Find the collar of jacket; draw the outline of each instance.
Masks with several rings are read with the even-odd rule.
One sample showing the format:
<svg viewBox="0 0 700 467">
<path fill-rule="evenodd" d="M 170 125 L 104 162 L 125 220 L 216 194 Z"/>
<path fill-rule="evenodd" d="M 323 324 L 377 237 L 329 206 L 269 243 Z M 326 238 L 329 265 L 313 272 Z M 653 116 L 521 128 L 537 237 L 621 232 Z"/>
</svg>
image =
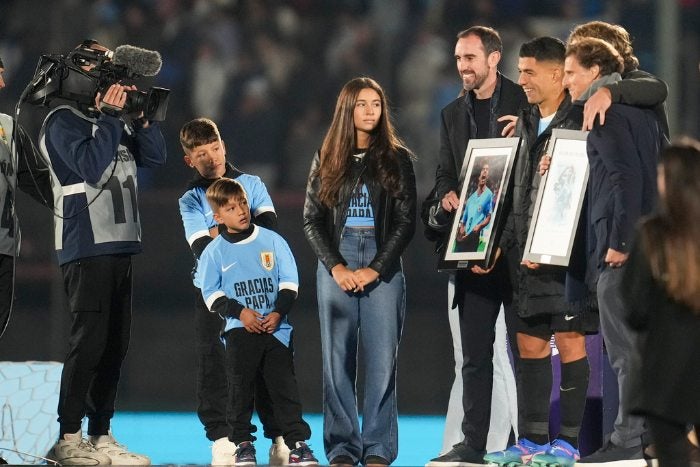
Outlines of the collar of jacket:
<svg viewBox="0 0 700 467">
<path fill-rule="evenodd" d="M 564 100 L 560 103 L 552 120 L 546 130 L 537 136 L 538 125 L 541 117 L 538 105 L 531 105 L 529 109 L 524 109 L 521 113 L 519 120 L 523 122 L 518 132 L 516 128 L 516 136 L 522 136 L 526 137 L 531 141 L 535 141 L 541 138 L 548 138 L 551 134 L 551 129 L 559 127 L 568 117 L 573 106 L 570 94 L 566 90 Z"/>
<path fill-rule="evenodd" d="M 497 126 L 496 117 L 498 113 L 502 82 L 502 74 L 498 71 L 495 89 L 490 99 L 489 130 L 489 135 L 495 135 Z M 476 100 L 476 96 L 473 91 L 469 91 L 464 96 L 470 127 L 470 134 L 475 135 L 477 134 L 476 122 L 474 114 L 474 101 Z"/>
<path fill-rule="evenodd" d="M 187 189 L 188 190 L 199 187 L 206 190 L 216 179 L 207 179 L 201 176 L 199 172 L 195 170 L 195 174 L 192 180 L 188 182 Z M 235 179 L 243 173 L 228 162 L 226 162 L 226 170 L 223 176 L 228 178 Z"/>
<path fill-rule="evenodd" d="M 491 109 L 489 121 L 489 135 L 493 134 L 496 119 L 494 118 L 498 112 L 498 103 L 501 97 L 501 85 L 503 81 L 503 77 L 500 71 L 496 71 L 496 85 L 491 96 Z M 467 105 L 467 113 L 469 116 L 469 122 L 472 127 L 472 134 L 476 135 L 476 121 L 474 118 L 474 102 L 476 99 L 476 95 L 474 91 L 470 91 L 464 95 L 464 101 Z"/>
</svg>

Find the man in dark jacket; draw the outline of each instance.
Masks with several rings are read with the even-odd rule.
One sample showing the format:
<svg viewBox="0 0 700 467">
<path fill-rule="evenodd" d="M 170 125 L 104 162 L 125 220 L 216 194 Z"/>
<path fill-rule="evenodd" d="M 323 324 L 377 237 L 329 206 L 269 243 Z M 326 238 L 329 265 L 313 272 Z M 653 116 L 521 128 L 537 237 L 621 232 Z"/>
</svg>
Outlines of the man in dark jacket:
<svg viewBox="0 0 700 467">
<path fill-rule="evenodd" d="M 596 453 L 586 458 L 584 462 L 595 463 L 637 458 L 641 458 L 641 438 L 644 433 L 643 419 L 628 415 L 628 400 L 630 377 L 638 363 L 636 359 L 636 336 L 625 321 L 620 282 L 628 255 L 636 222 L 653 208 L 656 196 L 656 168 L 662 140 L 660 125 L 654 111 L 614 103 L 607 111 L 604 126 L 596 122 L 586 141 L 590 167 L 589 188 L 589 217 L 594 234 L 591 260 L 600 273 L 597 283 L 597 291 L 602 331 L 611 365 L 617 376 L 620 404 L 614 430 L 608 443 Z M 567 52 L 565 84 L 576 99 L 582 102 L 609 83 L 619 82 L 622 59 L 616 50 L 603 40 L 586 38 L 569 45 Z"/>
<path fill-rule="evenodd" d="M 504 465 L 510 463 L 525 463 L 534 456 L 543 461 L 572 465 L 580 457 L 578 451 L 578 437 L 584 410 L 588 385 L 589 367 L 585 344 L 585 334 L 598 332 L 598 315 L 589 311 L 574 312 L 565 299 L 566 268 L 527 263 L 519 264 L 524 251 L 535 198 L 539 187 L 538 162 L 547 149 L 547 143 L 554 128 L 581 129 L 581 110 L 573 108 L 570 97 L 562 85 L 565 46 L 560 40 L 550 37 L 540 37 L 523 44 L 519 56 L 519 83 L 523 88 L 532 106 L 519 116 L 516 132 L 522 138 L 519 153 L 515 163 L 512 205 L 501 243 L 505 249 L 514 273 L 514 301 L 518 316 L 517 340 L 520 356 L 516 377 L 520 410 L 519 429 L 520 438 L 516 444 L 503 451 L 490 453 L 485 457 L 487 461 Z M 560 397 L 561 419 L 559 435 L 550 445 L 549 438 L 549 411 L 552 382 L 550 338 L 553 334 L 561 357 L 561 390 Z"/>
<path fill-rule="evenodd" d="M 448 311 L 455 353 L 456 373 L 447 415 L 443 452 L 449 451 L 429 462 L 436 466 L 465 462 L 482 463 L 486 445 L 490 419 L 497 416 L 491 413 L 494 370 L 494 361 L 506 382 L 510 380 L 510 392 L 502 382 L 497 387 L 505 392 L 504 397 L 512 401 L 516 399 L 511 368 L 507 357 L 505 344 L 497 346 L 494 356 L 494 340 L 504 342 L 506 336 L 498 336 L 496 325 L 502 303 L 509 307 L 511 294 L 505 260 L 499 259 L 489 272 L 479 269 L 459 271 L 451 277 L 448 289 Z M 456 64 L 463 82 L 463 94 L 444 108 L 441 115 L 441 141 L 436 176 L 435 193 L 441 205 L 435 207 L 447 220 L 454 216 L 459 204 L 459 175 L 469 140 L 473 138 L 493 138 L 502 136 L 506 122 L 528 103 L 521 88 L 497 71 L 502 49 L 500 37 L 495 30 L 481 26 L 474 26 L 458 34 L 455 49 Z M 507 441 L 516 409 L 508 402 L 495 406 L 499 411 L 501 445 Z M 506 319 L 513 313 L 506 312 Z"/>
</svg>

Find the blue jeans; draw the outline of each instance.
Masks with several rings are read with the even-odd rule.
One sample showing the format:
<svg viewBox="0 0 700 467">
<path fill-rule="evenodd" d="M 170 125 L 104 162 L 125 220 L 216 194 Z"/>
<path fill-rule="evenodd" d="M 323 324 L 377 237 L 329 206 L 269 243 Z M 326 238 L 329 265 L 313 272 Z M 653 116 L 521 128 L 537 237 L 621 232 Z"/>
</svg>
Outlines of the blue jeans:
<svg viewBox="0 0 700 467">
<path fill-rule="evenodd" d="M 321 331 L 324 391 L 324 446 L 328 460 L 340 455 L 350 456 L 356 464 L 370 455 L 380 456 L 391 463 L 396 459 L 398 451 L 398 417 L 396 391 L 397 356 L 405 312 L 405 281 L 400 264 L 394 273 L 366 287 L 362 293 L 343 292 L 325 267 L 319 262 L 317 273 L 317 293 Z M 376 254 L 376 244 L 373 229 L 351 229 L 345 228 L 340 244 L 340 251 L 349 268 L 353 270 L 367 266 Z M 358 333 L 365 373 L 362 430 L 359 425 L 356 389 L 358 350 Z"/>
</svg>

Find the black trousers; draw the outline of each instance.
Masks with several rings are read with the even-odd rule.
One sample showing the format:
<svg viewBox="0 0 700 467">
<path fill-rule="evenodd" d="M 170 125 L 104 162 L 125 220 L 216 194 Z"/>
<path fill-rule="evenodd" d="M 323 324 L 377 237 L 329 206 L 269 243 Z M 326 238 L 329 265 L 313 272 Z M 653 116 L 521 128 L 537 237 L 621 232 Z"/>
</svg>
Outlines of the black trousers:
<svg viewBox="0 0 700 467">
<path fill-rule="evenodd" d="M 503 303 L 510 348 L 517 364 L 519 355 L 517 345 L 514 321 L 515 311 L 510 304 L 510 287 L 505 260 L 501 257 L 490 274 L 481 276 L 465 271 L 457 272 L 455 280 L 455 295 L 458 307 L 463 359 L 462 375 L 463 381 L 463 401 L 464 417 L 462 423 L 465 444 L 476 450 L 485 450 L 491 414 L 491 403 L 493 380 L 493 345 L 495 338 L 495 326 L 501 306 Z"/>
<path fill-rule="evenodd" d="M 229 436 L 231 429 L 227 420 L 227 411 L 229 394 L 227 376 L 225 347 L 220 337 L 224 323 L 223 319 L 216 313 L 209 312 L 199 289 L 195 289 L 195 313 L 197 372 L 196 390 L 197 394 L 197 414 L 204 427 L 207 438 L 212 441 Z M 265 438 L 273 439 L 282 434 L 274 418 L 271 401 L 263 378 L 259 374 L 255 386 L 255 406 L 263 426 Z M 251 433 L 257 429 L 254 425 L 250 425 Z"/>
<path fill-rule="evenodd" d="M 1 335 L 10 316 L 13 288 L 14 257 L 0 254 L 0 335 Z"/>
<path fill-rule="evenodd" d="M 229 401 L 231 433 L 228 439 L 237 444 L 244 441 L 254 441 L 250 427 L 253 405 L 254 390 L 259 374 L 263 377 L 271 399 L 275 418 L 290 449 L 294 448 L 296 442 L 308 440 L 311 433 L 309 425 L 302 419 L 302 408 L 295 376 L 292 348 L 287 347 L 271 334 L 255 334 L 247 332 L 244 328 L 236 328 L 226 333 L 226 361 L 229 378 Z"/>
<path fill-rule="evenodd" d="M 688 429 L 686 424 L 669 420 L 649 414 L 647 418 L 650 429 L 653 439 L 660 467 L 670 467 L 695 465 L 700 455 L 700 450 L 689 442 L 687 438 Z M 700 429 L 700 425 L 695 425 L 696 434 Z"/>
<path fill-rule="evenodd" d="M 130 336 L 132 284 L 132 264 L 130 255 L 111 255 L 84 258 L 61 266 L 69 307 L 72 317 L 68 351 L 62 372 L 58 407 L 58 419 L 60 426 L 60 435 L 77 432 L 81 427 L 82 419 L 88 415 L 88 435 L 106 435 L 115 409 L 115 402 L 121 367 L 127 352 Z"/>
</svg>

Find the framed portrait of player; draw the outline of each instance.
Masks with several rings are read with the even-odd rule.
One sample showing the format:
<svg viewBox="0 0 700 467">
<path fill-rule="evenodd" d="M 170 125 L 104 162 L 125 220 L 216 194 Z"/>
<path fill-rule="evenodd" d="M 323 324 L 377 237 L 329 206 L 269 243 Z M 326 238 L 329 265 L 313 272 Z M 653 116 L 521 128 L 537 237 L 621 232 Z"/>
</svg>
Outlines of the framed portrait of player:
<svg viewBox="0 0 700 467">
<path fill-rule="evenodd" d="M 546 151 L 551 157 L 550 167 L 541 179 L 531 221 L 523 259 L 536 263 L 563 266 L 568 266 L 585 195 L 589 173 L 589 167 L 586 149 L 586 140 L 588 132 L 562 129 L 554 129 Z"/>
<path fill-rule="evenodd" d="M 460 187 L 459 204 L 455 212 L 443 258 L 439 261 L 438 270 L 450 270 L 470 268 L 474 265 L 489 266 L 493 263 L 498 238 L 502 230 L 503 216 L 503 204 L 509 188 L 512 170 L 517 152 L 520 138 L 491 138 L 487 139 L 470 139 L 459 176 Z"/>
</svg>

